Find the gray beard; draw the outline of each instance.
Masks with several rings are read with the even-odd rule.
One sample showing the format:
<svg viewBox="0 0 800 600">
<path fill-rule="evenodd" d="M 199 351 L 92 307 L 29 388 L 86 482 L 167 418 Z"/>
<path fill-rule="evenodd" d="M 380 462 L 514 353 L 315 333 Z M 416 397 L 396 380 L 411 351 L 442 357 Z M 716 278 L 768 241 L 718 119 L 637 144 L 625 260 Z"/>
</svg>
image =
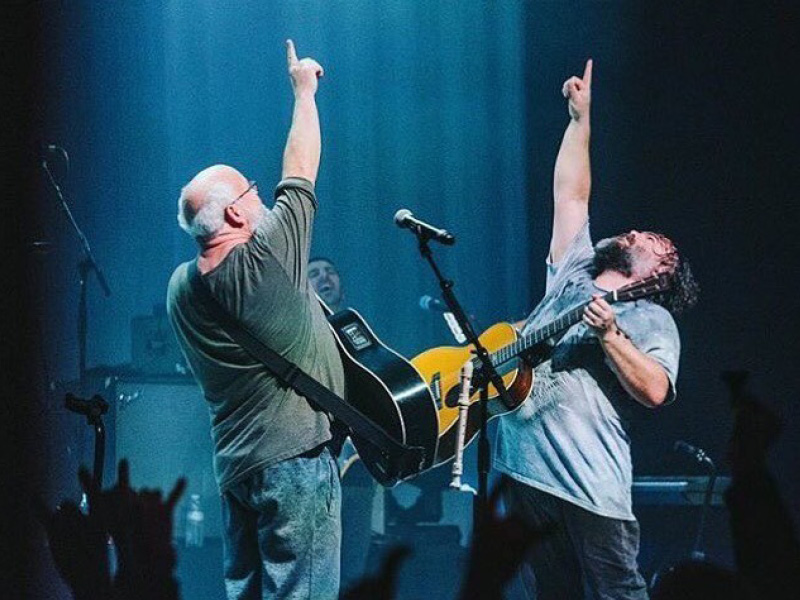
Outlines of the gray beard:
<svg viewBox="0 0 800 600">
<path fill-rule="evenodd" d="M 267 207 L 262 204 L 256 214 L 252 216 L 253 222 L 253 231 L 259 234 L 265 233 L 267 224 L 269 220 L 270 211 Z"/>
<path fill-rule="evenodd" d="M 594 246 L 595 254 L 593 260 L 593 266 L 596 276 L 606 271 L 617 271 L 627 277 L 631 277 L 633 270 L 633 256 L 631 250 L 620 245 L 616 237 L 602 239 Z"/>
</svg>

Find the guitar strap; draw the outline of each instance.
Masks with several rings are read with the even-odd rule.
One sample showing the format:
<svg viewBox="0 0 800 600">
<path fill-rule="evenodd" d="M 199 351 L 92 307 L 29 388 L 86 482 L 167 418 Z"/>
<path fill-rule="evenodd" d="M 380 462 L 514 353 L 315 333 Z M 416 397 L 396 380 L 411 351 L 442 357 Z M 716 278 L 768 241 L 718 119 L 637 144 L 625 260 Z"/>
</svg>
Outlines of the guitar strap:
<svg viewBox="0 0 800 600">
<path fill-rule="evenodd" d="M 424 449 L 419 447 L 410 447 L 397 441 L 373 421 L 293 363 L 270 348 L 254 335 L 218 302 L 202 279 L 195 259 L 189 265 L 189 281 L 193 290 L 202 300 L 214 318 L 226 333 L 254 358 L 263 364 L 282 384 L 311 401 L 344 423 L 359 436 L 377 447 L 388 457 L 399 453 L 398 462 L 410 465 L 421 465 L 424 457 Z"/>
</svg>

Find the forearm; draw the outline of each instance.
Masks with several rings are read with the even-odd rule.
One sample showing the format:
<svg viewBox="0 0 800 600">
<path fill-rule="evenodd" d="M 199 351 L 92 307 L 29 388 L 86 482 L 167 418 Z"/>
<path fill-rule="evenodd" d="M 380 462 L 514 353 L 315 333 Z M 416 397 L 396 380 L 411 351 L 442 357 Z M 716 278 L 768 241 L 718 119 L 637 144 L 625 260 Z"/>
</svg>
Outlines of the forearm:
<svg viewBox="0 0 800 600">
<path fill-rule="evenodd" d="M 299 93 L 295 100 L 292 122 L 288 136 L 283 158 L 283 164 L 282 177 L 302 177 L 314 183 L 319 169 L 321 150 L 321 135 L 319 118 L 314 93 Z"/>
<path fill-rule="evenodd" d="M 588 203 L 591 190 L 591 176 L 589 146 L 590 142 L 590 131 L 589 114 L 581 116 L 579 120 L 572 118 L 566 128 L 555 164 L 553 189 L 555 202 L 570 201 L 577 201 Z"/>
<path fill-rule="evenodd" d="M 669 380 L 663 367 L 656 361 L 640 351 L 620 329 L 615 326 L 604 333 L 600 338 L 601 347 L 613 365 L 618 379 L 625 390 L 639 403 L 649 408 L 655 408 L 661 405 L 667 398 L 669 391 Z"/>
</svg>

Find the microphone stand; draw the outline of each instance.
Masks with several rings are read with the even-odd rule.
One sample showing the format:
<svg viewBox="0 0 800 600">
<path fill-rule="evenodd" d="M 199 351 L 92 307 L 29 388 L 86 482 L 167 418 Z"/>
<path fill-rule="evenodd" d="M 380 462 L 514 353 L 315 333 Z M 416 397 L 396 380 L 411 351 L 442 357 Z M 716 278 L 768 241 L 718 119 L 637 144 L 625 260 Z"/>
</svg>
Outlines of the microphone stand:
<svg viewBox="0 0 800 600">
<path fill-rule="evenodd" d="M 705 525 L 707 512 L 712 500 L 717 474 L 716 466 L 710 457 L 709 457 L 701 450 L 702 455 L 697 457 L 698 461 L 706 465 L 709 472 L 708 481 L 705 492 L 703 503 L 701 507 L 696 534 L 691 553 L 692 560 L 705 560 L 706 555 L 702 548 L 702 541 Z"/>
<path fill-rule="evenodd" d="M 81 399 L 68 392 L 65 399 L 65 405 L 67 409 L 74 413 L 86 416 L 88 424 L 92 426 L 95 434 L 95 448 L 93 468 L 93 474 L 94 480 L 99 489 L 102 489 L 105 452 L 105 428 L 102 416 L 108 411 L 109 405 L 100 395 L 95 395 L 89 400 Z"/>
<path fill-rule="evenodd" d="M 435 262 L 429 244 L 430 234 L 421 228 L 411 228 L 417 238 L 420 253 L 430 265 L 439 283 L 443 298 L 464 333 L 468 344 L 474 347 L 474 351 L 481 363 L 481 369 L 475 375 L 476 386 L 480 388 L 480 427 L 478 451 L 478 490 L 474 502 L 474 528 L 476 536 L 482 533 L 488 511 L 488 476 L 490 468 L 490 445 L 487 432 L 488 412 L 488 389 L 489 383 L 493 384 L 503 398 L 507 399 L 507 392 L 504 384 L 491 361 L 488 352 L 478 339 L 469 319 L 457 299 L 453 290 L 454 282 L 445 278 Z"/>
<path fill-rule="evenodd" d="M 705 465 L 708 470 L 708 479 L 704 495 L 703 502 L 700 509 L 697 528 L 690 556 L 691 560 L 705 560 L 705 554 L 702 549 L 702 540 L 705 526 L 706 516 L 712 500 L 717 476 L 717 470 L 714 462 L 703 449 L 692 445 L 681 440 L 677 440 L 674 445 L 674 450 L 683 452 L 687 454 L 698 463 Z"/>
<path fill-rule="evenodd" d="M 87 283 L 90 275 L 93 271 L 106 297 L 110 297 L 111 293 L 102 270 L 98 266 L 90 247 L 88 240 L 76 221 L 61 189 L 50 169 L 46 157 L 42 156 L 41 165 L 51 186 L 54 190 L 59 201 L 59 205 L 76 233 L 83 251 L 83 257 L 78 264 L 78 269 L 80 285 L 80 291 L 77 324 L 79 359 L 79 384 L 82 391 L 86 384 L 86 365 L 88 324 L 87 307 Z"/>
</svg>

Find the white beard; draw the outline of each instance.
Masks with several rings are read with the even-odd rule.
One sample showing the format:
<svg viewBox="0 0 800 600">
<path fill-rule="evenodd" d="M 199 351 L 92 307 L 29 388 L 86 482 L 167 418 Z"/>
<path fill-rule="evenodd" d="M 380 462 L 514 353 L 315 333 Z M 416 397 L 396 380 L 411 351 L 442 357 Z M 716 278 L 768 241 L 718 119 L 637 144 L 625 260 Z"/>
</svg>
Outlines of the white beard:
<svg viewBox="0 0 800 600">
<path fill-rule="evenodd" d="M 263 234 L 270 217 L 270 210 L 262 204 L 259 208 L 256 214 L 251 215 L 252 230 L 256 233 Z"/>
</svg>

